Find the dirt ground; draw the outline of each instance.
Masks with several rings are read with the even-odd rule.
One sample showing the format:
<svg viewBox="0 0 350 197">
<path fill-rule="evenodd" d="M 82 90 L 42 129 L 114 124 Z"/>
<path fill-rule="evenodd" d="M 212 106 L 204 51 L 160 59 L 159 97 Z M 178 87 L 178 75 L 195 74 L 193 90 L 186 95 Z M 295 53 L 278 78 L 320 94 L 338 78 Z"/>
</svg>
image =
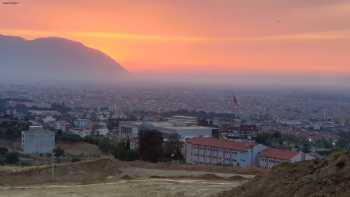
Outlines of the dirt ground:
<svg viewBox="0 0 350 197">
<path fill-rule="evenodd" d="M 193 165 L 189 171 L 190 166 L 170 165 L 174 168 L 165 168 L 164 164 L 151 164 L 140 162 L 123 162 L 107 159 L 96 160 L 96 161 L 65 164 L 56 167 L 53 180 L 50 166 L 36 168 L 17 169 L 6 173 L 0 174 L 0 197 L 44 197 L 48 196 L 53 197 L 93 197 L 97 196 L 106 197 L 116 197 L 120 196 L 127 197 L 174 197 L 211 196 L 241 185 L 254 177 L 254 175 L 244 174 L 239 174 L 229 169 L 217 168 L 221 170 L 215 170 L 211 167 L 205 170 L 202 166 L 197 169 Z"/>
<path fill-rule="evenodd" d="M 7 188 L 0 189 L 0 197 L 44 197 L 48 196 L 53 197 L 93 197 L 97 196 L 110 197 L 184 197 L 200 196 L 205 197 L 214 195 L 223 191 L 226 191 L 241 184 L 241 182 L 223 181 L 208 181 L 202 180 L 180 179 L 148 179 L 119 180 L 115 182 L 107 183 L 84 185 L 66 185 L 68 186 L 60 185 L 37 186 L 29 187 Z"/>
</svg>

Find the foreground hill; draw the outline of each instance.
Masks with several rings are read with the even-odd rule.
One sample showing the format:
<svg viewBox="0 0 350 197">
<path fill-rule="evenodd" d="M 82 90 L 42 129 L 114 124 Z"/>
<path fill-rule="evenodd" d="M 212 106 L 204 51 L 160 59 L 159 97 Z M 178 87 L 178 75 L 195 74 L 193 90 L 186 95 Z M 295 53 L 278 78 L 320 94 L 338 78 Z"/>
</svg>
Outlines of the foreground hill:
<svg viewBox="0 0 350 197">
<path fill-rule="evenodd" d="M 117 62 L 103 53 L 95 49 L 89 48 L 78 42 L 73 41 L 61 38 L 43 38 L 32 40 L 26 40 L 19 37 L 5 36 L 0 35 L 0 70 L 1 68 L 0 78 L 5 79 L 18 81 L 23 80 L 78 80 L 111 80 L 119 77 L 117 76 L 127 72 Z"/>
<path fill-rule="evenodd" d="M 298 197 L 326 197 L 330 196 L 335 197 L 350 197 L 350 153 L 347 154 L 342 154 L 334 155 L 328 159 L 323 161 L 309 161 L 297 164 L 283 164 L 273 169 L 268 175 L 259 177 L 252 181 L 240 187 L 224 193 L 219 196 L 222 197 Z"/>
</svg>

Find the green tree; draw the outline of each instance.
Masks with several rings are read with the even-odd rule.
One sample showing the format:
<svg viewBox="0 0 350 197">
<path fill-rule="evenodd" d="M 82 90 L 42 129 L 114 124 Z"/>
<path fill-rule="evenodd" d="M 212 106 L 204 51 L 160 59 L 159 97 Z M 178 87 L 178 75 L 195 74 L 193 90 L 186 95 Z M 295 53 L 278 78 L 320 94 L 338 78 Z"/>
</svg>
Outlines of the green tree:
<svg viewBox="0 0 350 197">
<path fill-rule="evenodd" d="M 164 142 L 163 149 L 164 149 L 163 154 L 165 160 L 183 160 L 184 158 L 181 151 L 182 144 L 179 140 L 178 136 L 172 136 L 168 138 L 168 141 Z"/>
<path fill-rule="evenodd" d="M 159 131 L 155 130 L 141 130 L 139 134 L 139 150 L 140 158 L 143 160 L 152 162 L 156 162 L 160 161 L 163 155 L 163 146 L 162 148 L 163 143 L 163 139 L 162 135 Z"/>
<path fill-rule="evenodd" d="M 5 158 L 5 162 L 8 164 L 15 164 L 19 162 L 19 158 L 18 153 L 12 152 L 11 153 L 7 153 Z"/>
</svg>

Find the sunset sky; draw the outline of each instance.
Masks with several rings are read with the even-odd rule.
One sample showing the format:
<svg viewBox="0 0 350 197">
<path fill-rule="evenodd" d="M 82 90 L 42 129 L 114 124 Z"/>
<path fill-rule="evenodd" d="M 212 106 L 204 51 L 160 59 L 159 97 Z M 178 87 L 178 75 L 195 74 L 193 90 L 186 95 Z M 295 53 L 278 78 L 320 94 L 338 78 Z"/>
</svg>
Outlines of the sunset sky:
<svg viewBox="0 0 350 197">
<path fill-rule="evenodd" d="M 61 0 L 57 1 L 45 0 L 18 0 L 19 5 L 10 5 L 0 4 L 0 34 L 21 36 L 30 39 L 40 37 L 59 36 L 79 41 L 88 46 L 99 49 L 112 57 L 131 72 L 140 73 L 167 73 L 171 72 L 206 73 L 231 73 L 314 74 L 350 74 L 350 0 L 134 0 Z"/>
</svg>

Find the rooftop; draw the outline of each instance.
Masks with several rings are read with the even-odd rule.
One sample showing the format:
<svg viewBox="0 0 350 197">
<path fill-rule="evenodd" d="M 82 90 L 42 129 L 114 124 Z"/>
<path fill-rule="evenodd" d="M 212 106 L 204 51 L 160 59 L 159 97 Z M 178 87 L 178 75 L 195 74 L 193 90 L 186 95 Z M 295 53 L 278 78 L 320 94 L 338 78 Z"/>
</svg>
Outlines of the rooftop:
<svg viewBox="0 0 350 197">
<path fill-rule="evenodd" d="M 279 160 L 289 160 L 298 155 L 300 153 L 293 151 L 286 150 L 271 148 L 267 148 L 262 152 L 262 156 L 265 157 L 271 158 Z"/>
<path fill-rule="evenodd" d="M 256 144 L 254 143 L 247 143 L 235 142 L 227 140 L 222 140 L 214 138 L 194 138 L 190 140 L 190 143 L 193 145 L 199 145 L 210 146 L 219 148 L 230 149 L 240 151 L 246 151 L 253 148 Z"/>
</svg>

